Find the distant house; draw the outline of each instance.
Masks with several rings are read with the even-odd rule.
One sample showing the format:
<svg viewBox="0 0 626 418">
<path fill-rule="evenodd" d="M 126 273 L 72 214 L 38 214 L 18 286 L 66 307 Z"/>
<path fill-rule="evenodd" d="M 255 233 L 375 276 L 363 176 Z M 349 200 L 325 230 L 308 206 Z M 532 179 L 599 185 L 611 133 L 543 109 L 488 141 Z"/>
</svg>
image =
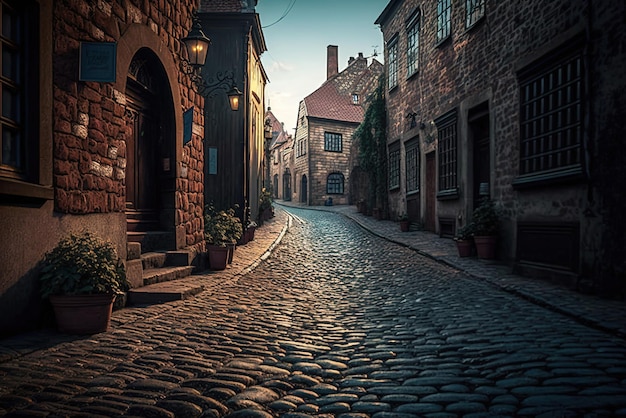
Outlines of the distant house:
<svg viewBox="0 0 626 418">
<path fill-rule="evenodd" d="M 295 201 L 309 205 L 322 205 L 332 199 L 333 204 L 349 204 L 352 139 L 352 135 L 363 119 L 366 99 L 376 86 L 376 82 L 383 71 L 383 65 L 374 58 L 369 66 L 368 61 L 361 52 L 356 59 L 351 57 L 346 68 L 338 73 L 338 47 L 330 44 L 327 49 L 327 80 L 316 90 L 300 102 L 294 145 L 294 165 L 289 174 L 291 178 L 291 198 Z"/>
<path fill-rule="evenodd" d="M 271 141 L 268 145 L 269 159 L 270 184 L 273 197 L 287 201 L 291 201 L 291 184 L 290 171 L 293 166 L 293 159 L 291 158 L 293 145 L 293 137 L 284 130 L 284 124 L 279 121 L 272 112 L 270 107 L 266 112 L 266 124 L 268 119 L 271 127 L 272 137 Z"/>
</svg>

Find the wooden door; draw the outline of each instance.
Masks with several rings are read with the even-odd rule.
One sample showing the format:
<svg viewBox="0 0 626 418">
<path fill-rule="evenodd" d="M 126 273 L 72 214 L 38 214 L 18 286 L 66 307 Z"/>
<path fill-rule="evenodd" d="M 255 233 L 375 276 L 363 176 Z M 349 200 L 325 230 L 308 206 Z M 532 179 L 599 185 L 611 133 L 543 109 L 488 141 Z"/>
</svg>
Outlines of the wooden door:
<svg viewBox="0 0 626 418">
<path fill-rule="evenodd" d="M 158 113 L 154 108 L 155 101 L 148 91 L 143 91 L 130 80 L 127 91 L 127 121 L 130 132 L 127 136 L 126 196 L 127 228 L 131 231 L 146 231 L 158 228 L 158 146 L 159 142 L 158 133 L 159 120 Z"/>
</svg>

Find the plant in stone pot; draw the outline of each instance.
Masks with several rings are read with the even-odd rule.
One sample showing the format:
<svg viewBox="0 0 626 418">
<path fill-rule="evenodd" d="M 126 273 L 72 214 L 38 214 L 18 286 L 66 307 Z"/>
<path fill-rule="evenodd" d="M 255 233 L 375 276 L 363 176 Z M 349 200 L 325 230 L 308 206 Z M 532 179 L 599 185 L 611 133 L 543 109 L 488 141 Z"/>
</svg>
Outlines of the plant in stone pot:
<svg viewBox="0 0 626 418">
<path fill-rule="evenodd" d="M 486 197 L 481 200 L 479 205 L 473 212 L 472 218 L 474 242 L 476 246 L 478 258 L 486 259 L 494 259 L 496 250 L 497 237 L 499 230 L 499 215 L 494 202 L 490 199 Z"/>
<path fill-rule="evenodd" d="M 45 255 L 40 273 L 40 291 L 43 299 L 49 299 L 54 310 L 58 328 L 61 332 L 80 334 L 89 334 L 107 331 L 109 327 L 114 298 L 130 289 L 123 262 L 119 257 L 113 244 L 89 232 L 78 234 L 72 234 L 60 240 L 56 247 Z"/>
<path fill-rule="evenodd" d="M 469 223 L 459 229 L 454 237 L 457 247 L 458 252 L 460 257 L 467 257 L 471 255 L 472 251 L 474 228 L 474 223 Z"/>
<path fill-rule="evenodd" d="M 204 235 L 208 253 L 209 265 L 212 270 L 224 270 L 228 262 L 228 248 L 226 244 L 228 240 L 227 236 L 229 219 L 225 211 L 217 211 L 213 205 L 207 205 L 205 208 L 204 223 Z"/>
</svg>

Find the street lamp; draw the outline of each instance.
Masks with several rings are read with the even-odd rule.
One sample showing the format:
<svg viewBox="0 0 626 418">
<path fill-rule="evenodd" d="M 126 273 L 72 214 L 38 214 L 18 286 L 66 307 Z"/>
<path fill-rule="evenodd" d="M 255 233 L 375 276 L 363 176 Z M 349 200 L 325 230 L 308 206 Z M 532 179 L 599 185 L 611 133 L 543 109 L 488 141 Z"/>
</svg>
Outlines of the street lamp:
<svg viewBox="0 0 626 418">
<path fill-rule="evenodd" d="M 194 14 L 192 28 L 186 37 L 180 40 L 185 46 L 187 54 L 187 59 L 181 58 L 181 69 L 183 73 L 190 76 L 199 94 L 206 98 L 212 98 L 218 90 L 225 90 L 228 97 L 231 110 L 237 111 L 243 94 L 234 83 L 233 71 L 218 72 L 215 78 L 212 77 L 207 80 L 202 76 L 202 68 L 205 64 L 211 41 L 203 32 L 198 16 Z"/>
</svg>

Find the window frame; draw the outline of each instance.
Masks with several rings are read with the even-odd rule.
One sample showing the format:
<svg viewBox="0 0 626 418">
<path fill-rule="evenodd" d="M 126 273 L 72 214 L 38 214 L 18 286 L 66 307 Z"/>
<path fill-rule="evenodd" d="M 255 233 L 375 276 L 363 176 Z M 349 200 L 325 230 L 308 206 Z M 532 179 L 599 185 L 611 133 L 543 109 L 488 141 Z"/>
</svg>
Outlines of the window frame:
<svg viewBox="0 0 626 418">
<path fill-rule="evenodd" d="M 438 143 L 437 149 L 438 157 L 438 190 L 437 197 L 440 199 L 447 199 L 458 198 L 458 154 L 459 150 L 458 145 L 458 121 L 456 108 L 434 120 L 437 127 Z"/>
<path fill-rule="evenodd" d="M 438 0 L 437 5 L 437 28 L 436 41 L 438 44 L 443 42 L 451 36 L 451 22 L 452 4 L 452 0 Z"/>
<path fill-rule="evenodd" d="M 419 8 L 417 8 L 408 20 L 406 25 L 407 43 L 406 53 L 407 63 L 407 79 L 418 73 L 420 61 L 420 31 L 421 27 L 420 22 L 421 16 L 421 12 Z"/>
<path fill-rule="evenodd" d="M 388 43 L 387 52 L 387 84 L 388 90 L 392 90 L 398 86 L 398 49 L 399 47 L 398 42 L 398 38 L 397 34 L 392 37 Z"/>
<path fill-rule="evenodd" d="M 324 133 L 324 151 L 328 152 L 332 152 L 343 153 L 343 141 L 342 134 L 334 132 L 326 131 Z"/>
<path fill-rule="evenodd" d="M 400 168 L 401 159 L 400 152 L 400 148 L 399 141 L 395 143 L 390 145 L 388 151 L 388 178 L 389 190 L 391 191 L 400 189 L 400 175 L 401 177 Z"/>
<path fill-rule="evenodd" d="M 407 195 L 421 192 L 420 191 L 420 159 L 419 136 L 410 140 L 405 143 L 405 175 L 406 191 Z"/>
<path fill-rule="evenodd" d="M 519 104 L 519 159 L 518 176 L 513 181 L 513 186 L 518 188 L 583 178 L 585 174 L 584 141 L 585 129 L 584 121 L 587 110 L 587 99 L 584 86 L 585 72 L 583 38 L 577 38 L 542 57 L 518 72 Z M 568 88 L 573 97 L 568 101 Z M 564 163 L 559 163 L 558 159 L 564 159 Z M 577 72 L 576 76 L 571 75 L 573 71 Z M 545 89 L 537 91 L 547 85 Z"/>
<path fill-rule="evenodd" d="M 47 80 L 47 75 L 52 72 L 53 39 L 52 34 L 52 21 L 53 7 L 52 2 L 41 2 L 33 0 L 26 0 L 17 2 L 2 1 L 0 8 L 10 7 L 18 11 L 25 18 L 22 33 L 27 45 L 22 48 L 26 52 L 21 63 L 21 72 L 24 89 L 21 106 L 21 124 L 23 128 L 23 139 L 26 143 L 21 150 L 25 154 L 24 171 L 20 173 L 6 165 L 0 163 L 0 194 L 5 202 L 18 204 L 43 201 L 54 199 L 54 190 L 52 186 L 53 146 L 53 123 L 49 113 L 42 109 L 52 109 L 53 105 L 52 83 Z"/>
<path fill-rule="evenodd" d="M 465 24 L 467 30 L 473 27 L 485 17 L 486 11 L 486 0 L 465 0 L 466 16 L 466 20 Z"/>
<path fill-rule="evenodd" d="M 328 174 L 327 178 L 326 187 L 326 193 L 330 195 L 330 194 L 335 195 L 343 195 L 345 190 L 345 176 L 340 172 L 333 172 Z M 336 190 L 331 190 L 331 186 L 335 186 Z M 337 181 L 331 181 L 331 179 L 337 179 Z"/>
</svg>

